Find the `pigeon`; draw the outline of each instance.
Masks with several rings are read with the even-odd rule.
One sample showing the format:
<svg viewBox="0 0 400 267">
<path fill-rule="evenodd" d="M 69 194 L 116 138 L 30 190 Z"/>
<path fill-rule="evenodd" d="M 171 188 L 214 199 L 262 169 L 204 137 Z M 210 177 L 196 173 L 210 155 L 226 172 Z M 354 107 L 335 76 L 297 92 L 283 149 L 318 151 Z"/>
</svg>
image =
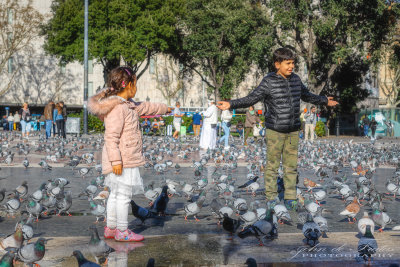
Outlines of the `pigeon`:
<svg viewBox="0 0 400 267">
<path fill-rule="evenodd" d="M 79 267 L 102 267 L 99 264 L 92 262 L 86 259 L 81 252 L 82 251 L 76 250 L 74 250 L 72 256 L 75 256 L 76 260 L 77 260 L 78 264 Z"/>
<path fill-rule="evenodd" d="M 4 255 L 3 256 L 0 260 L 0 266 L 3 267 L 12 267 L 14 266 L 13 262 L 16 255 L 16 251 L 12 250 L 10 250 Z"/>
<path fill-rule="evenodd" d="M 367 260 L 369 264 L 370 263 L 372 255 L 375 254 L 378 248 L 378 245 L 371 231 L 371 226 L 367 225 L 365 230 L 365 234 L 361 238 L 358 243 L 358 248 L 357 248 L 359 255 L 357 260 L 359 261 L 363 259 L 366 264 Z"/>
<path fill-rule="evenodd" d="M 304 178 L 304 182 L 303 183 L 305 187 L 306 187 L 308 192 L 312 191 L 313 189 L 317 187 L 321 187 L 321 184 L 319 184 L 307 178 Z"/>
<path fill-rule="evenodd" d="M 271 209 L 269 210 L 268 210 L 266 215 L 264 219 L 256 221 L 253 225 L 251 225 L 247 226 L 244 230 L 238 233 L 239 238 L 244 238 L 250 236 L 254 236 L 258 239 L 259 243 L 260 246 L 264 246 L 263 245 L 262 239 L 267 238 L 272 238 L 272 240 L 275 236 L 275 226 L 273 222 L 273 210 Z"/>
<path fill-rule="evenodd" d="M 184 206 L 185 216 L 185 221 L 187 221 L 187 217 L 189 216 L 193 216 L 197 222 L 199 220 L 196 216 L 200 211 L 203 205 L 206 198 L 206 196 L 205 195 L 201 195 L 198 200 L 197 202 L 188 204 Z"/>
<path fill-rule="evenodd" d="M 130 204 L 131 204 L 132 213 L 136 218 L 140 219 L 142 224 L 144 224 L 145 220 L 150 218 L 154 218 L 156 217 L 154 213 L 149 210 L 145 208 L 141 207 L 134 202 L 134 200 L 131 200 Z"/>
<path fill-rule="evenodd" d="M 392 221 L 392 220 L 387 213 L 382 211 L 378 209 L 377 209 L 373 212 L 372 216 L 373 222 L 381 227 L 377 230 L 382 233 L 386 225 L 391 223 Z"/>
<path fill-rule="evenodd" d="M 91 238 L 88 245 L 88 248 L 90 252 L 95 258 L 97 263 L 101 261 L 107 263 L 107 258 L 109 254 L 115 251 L 114 249 L 108 246 L 104 240 L 100 239 L 97 228 L 93 225 L 90 227 L 91 233 Z"/>
<path fill-rule="evenodd" d="M 370 218 L 369 217 L 368 212 L 364 211 L 364 215 L 358 222 L 358 228 L 359 232 L 363 235 L 365 235 L 366 231 L 366 226 L 369 225 L 371 226 L 371 232 L 373 233 L 375 228 L 375 224 L 373 220 Z"/>
<path fill-rule="evenodd" d="M 354 223 L 356 220 L 355 216 L 357 215 L 360 210 L 360 206 L 358 202 L 357 197 L 354 197 L 353 202 L 346 206 L 346 207 L 341 213 L 340 211 L 340 215 L 345 216 L 347 216 L 349 223 Z M 353 220 L 352 222 L 350 219 L 351 217 Z"/>
<path fill-rule="evenodd" d="M 256 260 L 253 258 L 247 258 L 246 262 L 244 263 L 248 266 L 246 267 L 256 267 L 258 266 Z"/>
<path fill-rule="evenodd" d="M 0 245 L 1 249 L 5 250 L 6 248 L 11 247 L 19 249 L 22 246 L 24 239 L 22 227 L 22 225 L 17 225 L 16 229 L 15 229 L 14 233 L 13 233 L 9 235 L 0 242 Z"/>
<path fill-rule="evenodd" d="M 98 223 L 99 218 L 101 217 L 105 218 L 106 214 L 106 210 L 105 206 L 102 205 L 94 202 L 95 201 L 90 201 L 90 208 L 91 214 L 96 216 L 96 220 L 95 223 Z"/>
<path fill-rule="evenodd" d="M 243 228 L 243 229 L 248 226 L 254 224 L 258 219 L 257 215 L 256 210 L 252 210 L 254 211 L 248 211 L 245 213 L 239 216 L 239 220 L 244 223 Z"/>
<path fill-rule="evenodd" d="M 91 169 L 89 168 L 84 167 L 84 168 L 79 169 L 79 173 L 82 178 L 84 179 L 86 175 L 90 172 Z"/>
<path fill-rule="evenodd" d="M 22 163 L 26 170 L 28 168 L 29 164 L 29 160 L 26 158 L 25 158 Z"/>
<path fill-rule="evenodd" d="M 30 200 L 28 204 L 26 205 L 26 209 L 29 214 L 30 217 L 36 217 L 36 222 L 40 221 L 39 220 L 39 217 L 42 211 L 43 211 L 43 207 L 40 203 L 33 201 L 35 200 Z"/>
<path fill-rule="evenodd" d="M 28 189 L 27 181 L 23 181 L 22 184 L 15 189 L 17 191 L 21 201 L 25 198 L 26 195 L 27 197 Z"/>
<path fill-rule="evenodd" d="M 169 201 L 168 192 L 168 186 L 166 185 L 164 186 L 163 186 L 161 194 L 160 194 L 154 202 L 152 206 L 152 211 L 165 216 L 165 212 Z"/>
<path fill-rule="evenodd" d="M 248 188 L 251 184 L 256 182 L 259 177 L 257 176 L 254 177 L 254 178 L 248 181 L 244 184 L 240 186 L 237 187 L 240 188 L 246 188 L 247 191 L 248 189 Z"/>
<path fill-rule="evenodd" d="M 48 170 L 52 170 L 52 167 L 49 165 L 48 164 L 45 160 L 41 160 L 38 164 L 43 168 L 41 169 Z"/>
<path fill-rule="evenodd" d="M 32 238 L 34 233 L 32 224 L 34 220 L 34 217 L 29 217 L 25 220 L 22 220 L 16 224 L 15 229 L 16 231 L 19 226 L 23 227 L 22 228 L 22 230 L 24 241 L 28 241 L 27 242 Z"/>
<path fill-rule="evenodd" d="M 318 224 L 314 222 L 313 218 L 311 214 L 309 214 L 308 213 L 306 222 L 303 226 L 302 231 L 305 238 L 303 241 L 303 242 L 311 247 L 312 247 L 316 246 L 319 242 L 318 240 L 321 235 L 322 235 L 321 232 L 320 228 Z"/>
<path fill-rule="evenodd" d="M 240 220 L 236 220 L 229 217 L 227 213 L 224 213 L 223 216 L 223 220 L 222 225 L 224 230 L 226 230 L 230 235 L 231 236 L 235 233 L 240 226 L 241 223 Z"/>
<path fill-rule="evenodd" d="M 19 261 L 21 261 L 28 265 L 30 265 L 34 264 L 39 261 L 44 257 L 45 253 L 45 242 L 46 242 L 44 238 L 39 238 L 36 242 L 32 243 L 29 243 L 21 247 L 18 251 L 16 258 Z"/>
<path fill-rule="evenodd" d="M 2 202 L 4 200 L 5 196 L 6 189 L 4 188 L 0 190 L 0 202 Z"/>
<path fill-rule="evenodd" d="M 58 211 L 57 216 L 61 216 L 62 213 L 66 213 L 69 215 L 67 216 L 72 216 L 69 211 L 72 205 L 72 197 L 71 192 L 67 192 L 61 199 L 56 198 L 56 206 L 55 204 L 57 211 Z"/>
<path fill-rule="evenodd" d="M 278 204 L 274 206 L 274 212 L 276 215 L 280 224 L 284 224 L 285 221 L 289 222 L 292 221 L 292 220 L 288 211 L 284 204 Z"/>
<path fill-rule="evenodd" d="M 19 209 L 21 205 L 21 204 L 18 192 L 16 191 L 15 191 L 8 196 L 10 199 L 1 207 L 4 209 L 5 209 L 7 213 L 7 217 L 11 216 L 11 217 L 15 218 L 15 214 Z"/>
<path fill-rule="evenodd" d="M 238 215 L 239 213 L 240 212 L 248 211 L 246 210 L 248 209 L 246 200 L 242 198 L 238 198 L 234 201 L 233 205 L 235 208 L 237 212 Z"/>
<path fill-rule="evenodd" d="M 45 189 L 46 185 L 45 181 L 44 183 L 42 183 L 38 190 L 37 190 L 30 195 L 31 199 L 37 202 L 40 202 L 41 201 L 46 190 Z"/>
</svg>

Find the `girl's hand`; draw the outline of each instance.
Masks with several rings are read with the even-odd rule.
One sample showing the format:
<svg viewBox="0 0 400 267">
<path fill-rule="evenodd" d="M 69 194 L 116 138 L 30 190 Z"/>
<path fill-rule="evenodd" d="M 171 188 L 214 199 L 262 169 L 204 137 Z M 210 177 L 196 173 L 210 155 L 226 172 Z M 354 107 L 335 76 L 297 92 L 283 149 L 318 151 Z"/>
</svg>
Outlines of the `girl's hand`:
<svg viewBox="0 0 400 267">
<path fill-rule="evenodd" d="M 116 175 L 122 175 L 122 164 L 118 164 L 120 165 L 111 166 L 113 167 L 113 173 Z"/>
</svg>

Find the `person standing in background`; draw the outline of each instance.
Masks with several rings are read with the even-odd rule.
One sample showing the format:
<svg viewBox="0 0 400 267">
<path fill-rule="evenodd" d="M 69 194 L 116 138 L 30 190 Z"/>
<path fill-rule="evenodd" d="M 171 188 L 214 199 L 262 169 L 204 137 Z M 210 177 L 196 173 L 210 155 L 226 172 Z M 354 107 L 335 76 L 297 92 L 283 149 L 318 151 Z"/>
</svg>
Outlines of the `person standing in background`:
<svg viewBox="0 0 400 267">
<path fill-rule="evenodd" d="M 209 99 L 209 106 L 205 112 L 203 112 L 204 119 L 203 120 L 203 126 L 201 131 L 200 140 L 200 148 L 203 149 L 215 149 L 217 141 L 217 135 L 216 126 L 218 122 L 218 109 L 215 104 L 215 102 L 213 99 Z"/>
<path fill-rule="evenodd" d="M 199 113 L 199 111 L 196 111 L 195 115 L 194 113 L 192 120 L 193 118 L 193 125 L 194 137 L 198 137 L 200 134 L 200 129 L 202 120 L 202 116 Z"/>
<path fill-rule="evenodd" d="M 366 114 L 362 122 L 364 132 L 364 136 L 367 137 L 368 137 L 368 134 L 370 122 L 368 117 Z"/>
<path fill-rule="evenodd" d="M 247 141 L 248 137 L 253 130 L 253 129 L 257 122 L 258 124 L 260 121 L 259 117 L 255 114 L 254 106 L 250 106 L 248 111 L 246 112 L 245 129 L 244 145 L 247 146 Z"/>
<path fill-rule="evenodd" d="M 173 123 L 175 130 L 174 135 L 173 133 L 173 138 L 178 139 L 179 133 L 180 133 L 180 129 L 182 121 L 183 114 L 181 113 L 180 108 L 180 102 L 176 102 L 175 108 L 173 114 L 174 116 Z"/>
<path fill-rule="evenodd" d="M 45 123 L 46 139 L 47 141 L 51 136 L 51 131 L 53 123 L 53 113 L 55 104 L 54 103 L 51 99 L 46 106 L 44 110 Z"/>
<path fill-rule="evenodd" d="M 7 130 L 11 131 L 13 130 L 14 120 L 14 118 L 11 112 L 10 112 L 8 117 L 8 121 L 9 127 L 8 127 L 9 129 Z"/>
<path fill-rule="evenodd" d="M 23 138 L 29 138 L 29 134 L 31 129 L 31 122 L 30 124 L 31 119 L 31 115 L 30 111 L 28 107 L 28 103 L 25 102 L 19 112 L 21 116 L 22 137 Z"/>
<path fill-rule="evenodd" d="M 375 138 L 375 134 L 377 127 L 377 123 L 374 117 L 372 117 L 372 119 L 369 125 L 371 129 L 371 139 L 374 140 Z"/>
<path fill-rule="evenodd" d="M 16 130 L 20 130 L 20 116 L 18 112 L 15 112 L 14 117 L 14 121 L 16 129 Z"/>
<path fill-rule="evenodd" d="M 314 131 L 316 124 L 317 119 L 316 114 L 316 107 L 314 106 L 312 106 L 309 112 L 308 112 L 304 115 L 305 121 L 305 140 L 307 141 L 309 138 L 309 133 L 311 137 L 310 139 L 312 143 L 314 139 Z"/>
<path fill-rule="evenodd" d="M 67 108 L 63 101 L 61 101 L 59 102 L 62 108 L 62 113 L 64 121 L 64 134 L 66 134 L 66 129 L 67 113 Z"/>
<path fill-rule="evenodd" d="M 61 103 L 57 103 L 53 112 L 53 121 L 56 123 L 57 127 L 57 132 L 59 137 L 61 137 L 66 138 L 64 128 L 64 119 L 62 113 L 62 108 L 60 104 Z"/>
<path fill-rule="evenodd" d="M 225 110 L 221 112 L 222 127 L 224 132 L 224 136 L 223 136 L 219 139 L 218 143 L 221 143 L 223 140 L 224 142 L 224 150 L 229 150 L 229 142 L 230 130 L 231 124 L 232 114 L 229 110 Z"/>
</svg>

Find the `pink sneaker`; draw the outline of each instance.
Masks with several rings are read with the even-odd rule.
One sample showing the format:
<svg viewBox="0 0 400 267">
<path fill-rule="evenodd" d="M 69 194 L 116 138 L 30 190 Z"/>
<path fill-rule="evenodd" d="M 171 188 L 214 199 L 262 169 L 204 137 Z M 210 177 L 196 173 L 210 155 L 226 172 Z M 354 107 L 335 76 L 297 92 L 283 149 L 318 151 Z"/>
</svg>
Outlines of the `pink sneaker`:
<svg viewBox="0 0 400 267">
<path fill-rule="evenodd" d="M 124 231 L 123 232 L 117 229 L 116 231 L 115 238 L 116 241 L 127 242 L 131 242 L 133 241 L 138 242 L 144 240 L 144 238 L 142 235 L 136 234 L 130 230 L 128 229 Z"/>
<path fill-rule="evenodd" d="M 106 226 L 104 228 L 104 238 L 108 239 L 112 239 L 114 238 L 116 233 L 116 229 L 112 229 Z"/>
</svg>

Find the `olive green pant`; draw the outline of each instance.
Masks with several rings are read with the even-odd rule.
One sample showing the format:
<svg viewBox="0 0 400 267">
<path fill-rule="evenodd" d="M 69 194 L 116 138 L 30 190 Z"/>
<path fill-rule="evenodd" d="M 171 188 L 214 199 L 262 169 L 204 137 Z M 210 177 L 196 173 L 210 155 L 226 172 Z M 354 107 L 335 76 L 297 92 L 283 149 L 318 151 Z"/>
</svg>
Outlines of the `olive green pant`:
<svg viewBox="0 0 400 267">
<path fill-rule="evenodd" d="M 296 199 L 297 169 L 299 135 L 298 131 L 287 133 L 282 133 L 268 129 L 266 131 L 267 157 L 267 161 L 264 174 L 266 193 L 267 200 L 273 200 L 277 195 L 277 180 L 281 157 L 284 171 L 284 176 L 283 180 L 285 189 L 284 199 Z"/>
</svg>

